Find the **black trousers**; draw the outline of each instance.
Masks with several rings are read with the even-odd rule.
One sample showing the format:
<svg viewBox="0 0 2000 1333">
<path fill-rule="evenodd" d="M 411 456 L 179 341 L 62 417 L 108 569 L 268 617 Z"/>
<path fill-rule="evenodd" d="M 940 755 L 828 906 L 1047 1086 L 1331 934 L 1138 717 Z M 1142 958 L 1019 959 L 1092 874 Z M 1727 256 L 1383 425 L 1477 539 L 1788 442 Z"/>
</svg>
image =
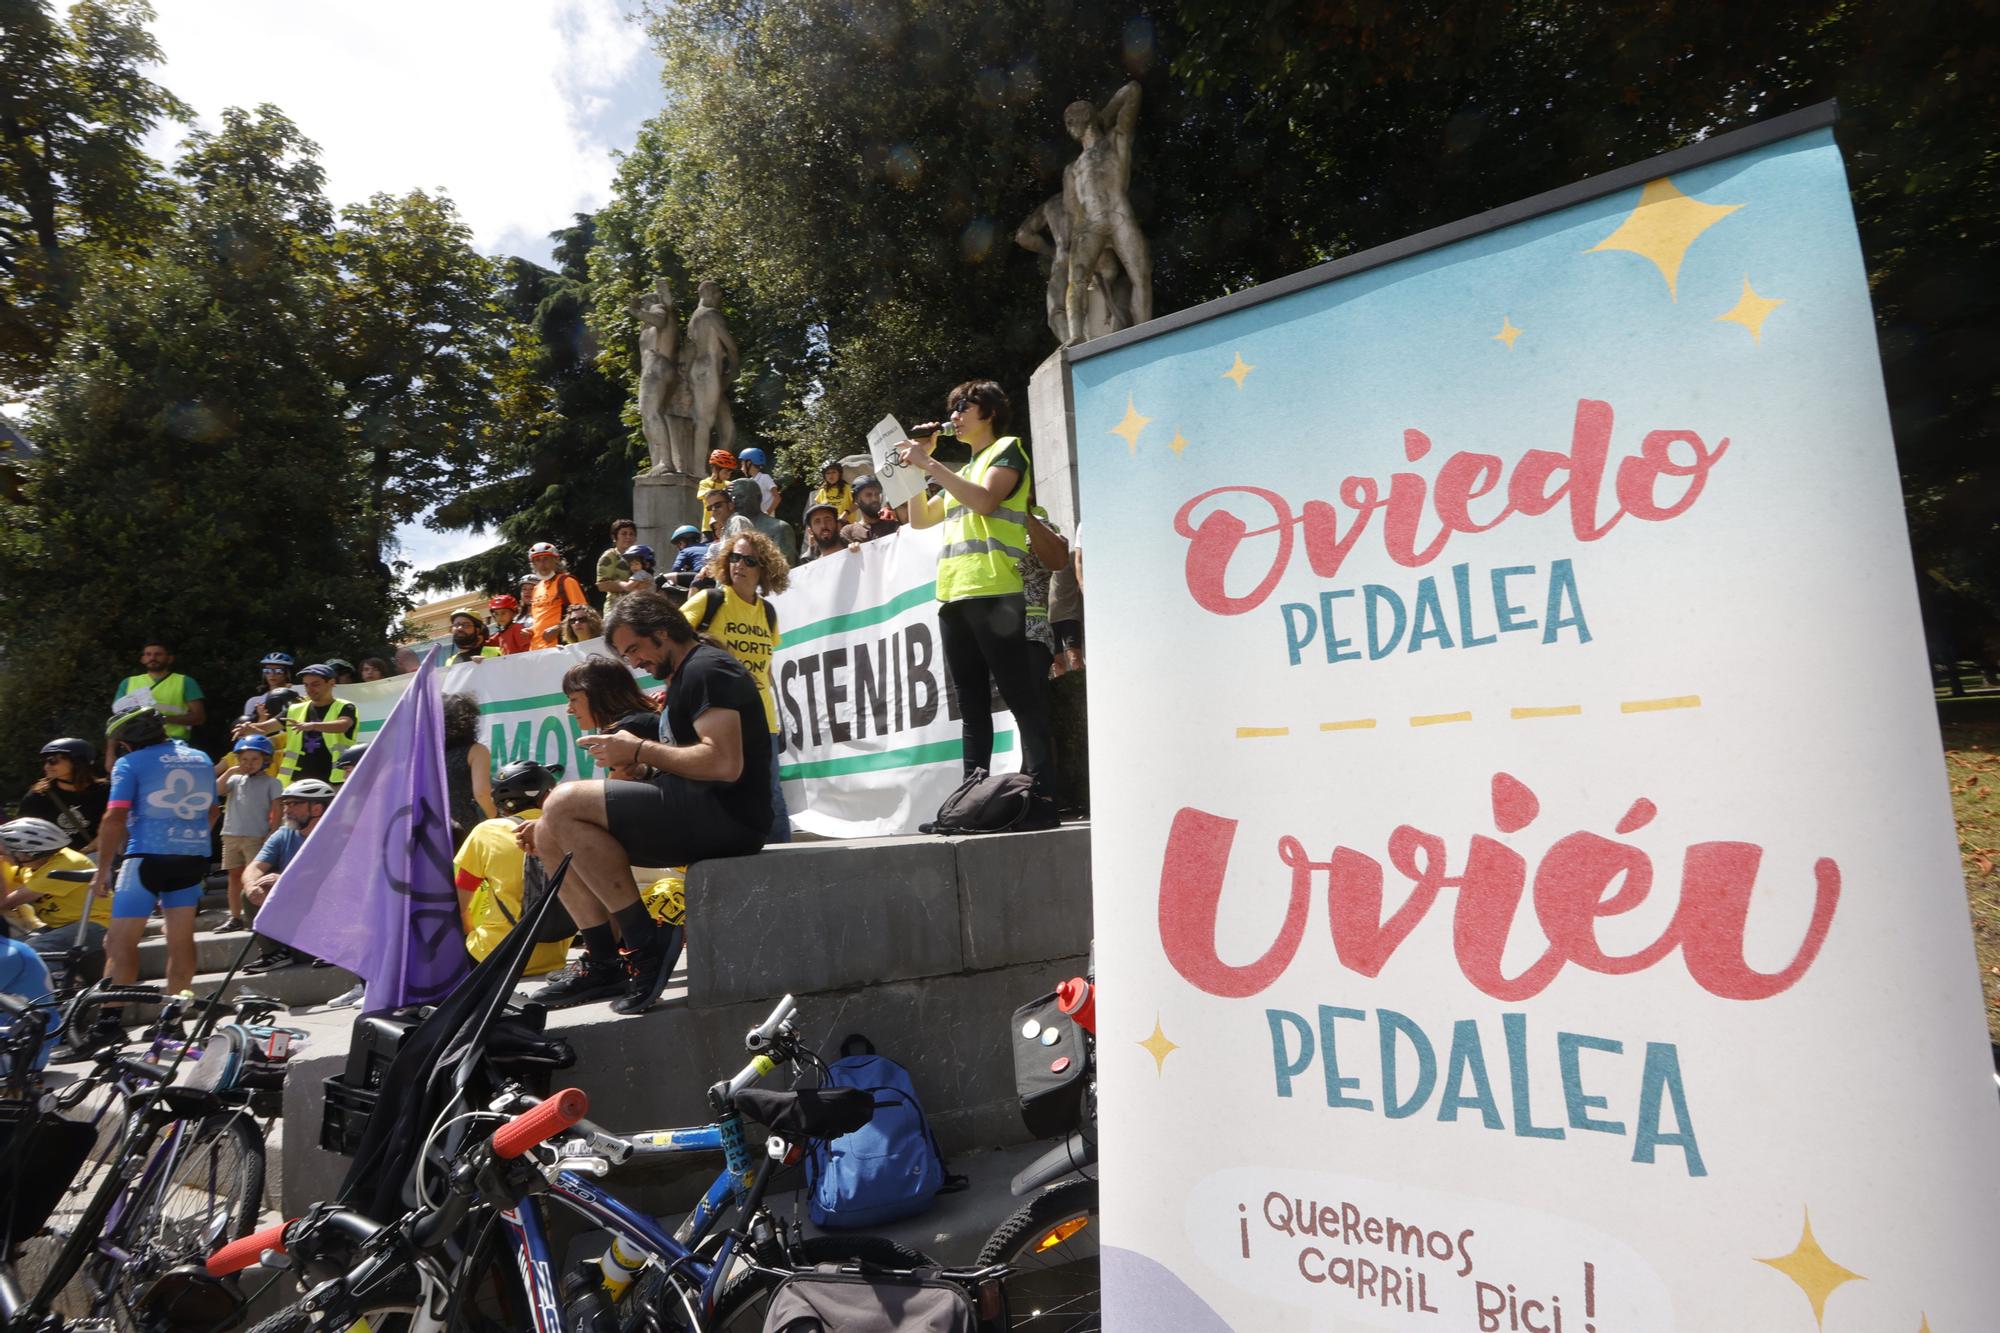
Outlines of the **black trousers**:
<svg viewBox="0 0 2000 1333">
<path fill-rule="evenodd" d="M 1054 798 L 1055 769 L 1045 665 L 1038 676 L 1025 632 L 1025 598 L 1018 594 L 971 598 L 940 604 L 939 619 L 942 653 L 958 706 L 963 732 L 963 768 L 968 775 L 976 768 L 990 768 L 994 739 L 991 694 L 995 685 L 1017 723 L 1022 751 L 1022 771 L 1032 778 L 1038 793 Z"/>
</svg>

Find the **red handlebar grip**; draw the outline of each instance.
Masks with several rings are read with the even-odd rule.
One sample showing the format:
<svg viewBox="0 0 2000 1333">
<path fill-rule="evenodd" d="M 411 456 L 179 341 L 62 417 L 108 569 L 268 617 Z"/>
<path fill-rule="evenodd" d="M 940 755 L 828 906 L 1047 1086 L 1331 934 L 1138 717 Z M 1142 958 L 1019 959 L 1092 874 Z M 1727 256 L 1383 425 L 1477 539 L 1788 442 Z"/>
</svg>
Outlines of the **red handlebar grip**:
<svg viewBox="0 0 2000 1333">
<path fill-rule="evenodd" d="M 289 1219 L 227 1244 L 208 1258 L 206 1268 L 211 1277 L 224 1277 L 259 1263 L 261 1255 L 268 1250 L 284 1251 L 284 1232 L 290 1224 Z"/>
<path fill-rule="evenodd" d="M 588 1098 L 581 1089 L 569 1088 L 557 1093 L 530 1110 L 514 1118 L 493 1134 L 491 1142 L 494 1155 L 504 1159 L 516 1158 L 550 1137 L 568 1128 L 584 1117 L 588 1109 Z"/>
</svg>

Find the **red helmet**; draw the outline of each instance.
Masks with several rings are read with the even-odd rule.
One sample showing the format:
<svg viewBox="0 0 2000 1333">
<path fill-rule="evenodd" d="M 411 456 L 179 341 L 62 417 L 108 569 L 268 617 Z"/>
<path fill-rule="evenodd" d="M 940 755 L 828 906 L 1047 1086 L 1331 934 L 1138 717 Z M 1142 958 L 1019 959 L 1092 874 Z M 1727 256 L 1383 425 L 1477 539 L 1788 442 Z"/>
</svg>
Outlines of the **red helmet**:
<svg viewBox="0 0 2000 1333">
<path fill-rule="evenodd" d="M 718 466 L 731 469 L 735 469 L 738 465 L 738 461 L 735 455 L 728 450 L 719 448 L 712 451 L 707 459 L 711 466 Z"/>
<path fill-rule="evenodd" d="M 489 609 L 496 610 L 502 609 L 517 610 L 519 605 L 518 600 L 513 595 L 502 594 L 494 597 L 489 601 Z"/>
</svg>

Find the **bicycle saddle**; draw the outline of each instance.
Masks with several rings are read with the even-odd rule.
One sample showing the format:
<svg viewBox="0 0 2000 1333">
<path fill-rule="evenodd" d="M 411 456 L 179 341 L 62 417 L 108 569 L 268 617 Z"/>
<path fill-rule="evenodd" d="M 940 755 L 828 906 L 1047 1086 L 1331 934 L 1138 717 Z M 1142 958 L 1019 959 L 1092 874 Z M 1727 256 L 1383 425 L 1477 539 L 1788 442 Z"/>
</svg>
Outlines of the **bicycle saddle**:
<svg viewBox="0 0 2000 1333">
<path fill-rule="evenodd" d="M 875 1104 L 872 1092 L 866 1089 L 839 1087 L 785 1091 L 748 1088 L 736 1095 L 734 1106 L 748 1119 L 777 1133 L 812 1138 L 831 1138 L 853 1132 L 871 1121 Z"/>
</svg>

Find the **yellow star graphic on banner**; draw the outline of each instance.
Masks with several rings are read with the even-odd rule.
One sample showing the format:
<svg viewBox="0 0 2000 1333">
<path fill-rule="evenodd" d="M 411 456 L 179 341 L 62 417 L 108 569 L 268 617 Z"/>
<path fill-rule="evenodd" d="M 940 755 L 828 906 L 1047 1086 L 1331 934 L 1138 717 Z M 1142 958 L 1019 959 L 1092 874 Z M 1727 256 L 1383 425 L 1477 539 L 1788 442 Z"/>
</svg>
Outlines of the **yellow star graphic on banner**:
<svg viewBox="0 0 2000 1333">
<path fill-rule="evenodd" d="M 1794 1251 L 1780 1258 L 1756 1260 L 1783 1273 L 1798 1285 L 1810 1302 L 1818 1325 L 1824 1328 L 1824 1307 L 1831 1293 L 1846 1282 L 1866 1279 L 1861 1275 L 1843 1267 L 1825 1254 L 1813 1234 L 1807 1209 L 1802 1236 Z"/>
<path fill-rule="evenodd" d="M 1928 1323 L 1927 1313 L 1922 1315 L 1921 1326 L 1917 1333 L 1932 1333 Z"/>
<path fill-rule="evenodd" d="M 1128 452 L 1136 453 L 1136 446 L 1142 430 L 1153 419 L 1142 415 L 1138 412 L 1130 395 L 1128 395 L 1128 408 L 1124 419 L 1108 433 L 1121 436 L 1125 439 L 1128 445 Z"/>
<path fill-rule="evenodd" d="M 1735 307 L 1726 313 L 1717 317 L 1715 322 L 1736 322 L 1751 332 L 1754 342 L 1761 342 L 1761 326 L 1770 313 L 1786 302 L 1781 298 L 1767 298 L 1756 293 L 1745 274 L 1742 295 Z"/>
<path fill-rule="evenodd" d="M 1623 250 L 1637 254 L 1655 264 L 1667 282 L 1671 297 L 1677 299 L 1677 274 L 1686 251 L 1703 232 L 1743 205 L 1710 205 L 1684 195 L 1665 177 L 1646 183 L 1637 206 L 1610 235 L 1586 252 Z"/>
<path fill-rule="evenodd" d="M 1181 1048 L 1165 1036 L 1157 1012 L 1154 1030 L 1148 1038 L 1137 1043 L 1149 1052 L 1156 1062 L 1156 1074 L 1163 1075 L 1164 1062 L 1168 1055 Z"/>
<path fill-rule="evenodd" d="M 1190 443 L 1177 429 L 1169 442 L 1168 446 L 1178 457 Z"/>
<path fill-rule="evenodd" d="M 1247 377 L 1256 367 L 1244 361 L 1238 352 L 1234 358 L 1234 363 L 1230 369 L 1222 373 L 1222 378 L 1232 379 L 1240 391 L 1243 387 L 1244 381 Z"/>
<path fill-rule="evenodd" d="M 1511 319 L 1503 314 L 1503 328 L 1493 336 L 1492 340 L 1503 342 L 1511 352 L 1515 341 L 1523 331 L 1511 324 Z"/>
</svg>

